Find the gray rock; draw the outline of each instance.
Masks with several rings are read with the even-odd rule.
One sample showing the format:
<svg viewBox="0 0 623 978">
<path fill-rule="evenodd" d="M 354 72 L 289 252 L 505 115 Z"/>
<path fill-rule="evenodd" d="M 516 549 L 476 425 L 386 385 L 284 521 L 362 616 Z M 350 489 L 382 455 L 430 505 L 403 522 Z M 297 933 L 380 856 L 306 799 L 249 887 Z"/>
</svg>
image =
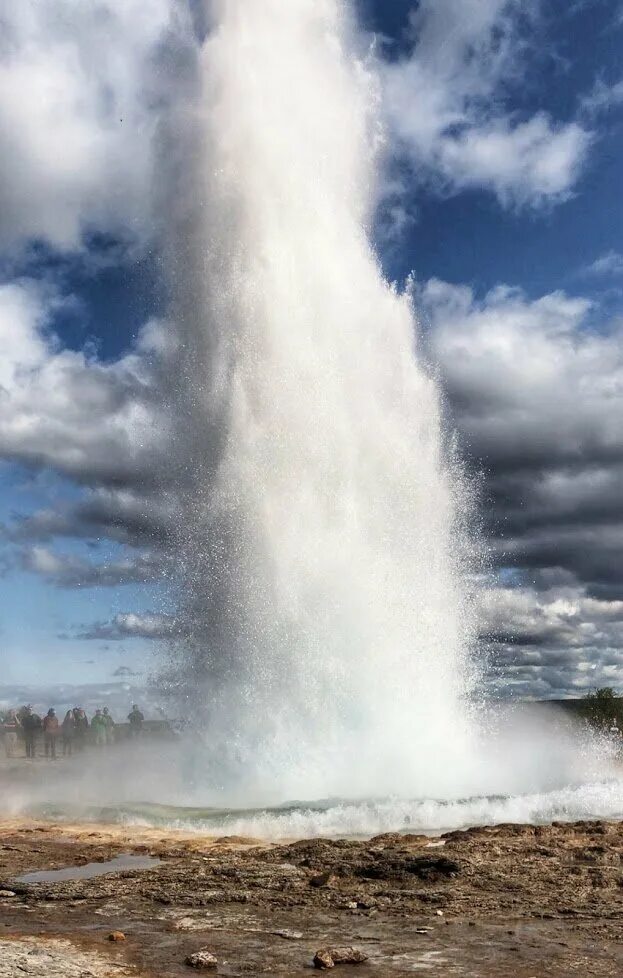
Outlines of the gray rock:
<svg viewBox="0 0 623 978">
<path fill-rule="evenodd" d="M 185 964 L 190 967 L 201 970 L 216 969 L 218 964 L 217 958 L 206 947 L 186 957 Z"/>
<path fill-rule="evenodd" d="M 359 950 L 349 946 L 350 947 L 334 947 L 322 949 L 316 952 L 313 961 L 315 968 L 320 969 L 328 969 L 340 964 L 357 964 L 362 963 L 368 960 L 368 955 Z"/>
<path fill-rule="evenodd" d="M 18 974 L 22 978 L 42 978 L 86 978 L 111 978 L 111 962 L 109 956 L 98 952 L 75 946 L 68 940 L 59 938 L 25 937 L 11 940 L 0 939 L 0 978 L 15 978 Z M 137 978 L 133 966 L 117 963 L 114 971 L 116 978 Z"/>
</svg>

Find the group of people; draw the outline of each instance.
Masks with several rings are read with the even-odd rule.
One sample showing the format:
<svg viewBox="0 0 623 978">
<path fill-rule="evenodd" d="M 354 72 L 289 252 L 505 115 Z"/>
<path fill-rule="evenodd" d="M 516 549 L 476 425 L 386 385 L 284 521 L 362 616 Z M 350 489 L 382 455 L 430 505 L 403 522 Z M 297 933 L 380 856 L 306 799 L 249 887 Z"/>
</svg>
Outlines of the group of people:
<svg viewBox="0 0 623 978">
<path fill-rule="evenodd" d="M 67 711 L 61 722 L 54 708 L 50 708 L 43 718 L 33 711 L 31 706 L 27 705 L 17 710 L 10 710 L 1 723 L 6 757 L 17 756 L 20 740 L 24 743 L 26 757 L 32 759 L 36 757 L 37 743 L 42 735 L 45 757 L 56 760 L 59 741 L 63 756 L 70 756 L 74 751 L 81 752 L 88 741 L 101 748 L 112 745 L 115 741 L 115 722 L 108 708 L 97 709 L 90 721 L 82 707 L 76 707 Z M 142 731 L 144 716 L 135 703 L 128 717 L 130 735 L 137 738 Z"/>
</svg>

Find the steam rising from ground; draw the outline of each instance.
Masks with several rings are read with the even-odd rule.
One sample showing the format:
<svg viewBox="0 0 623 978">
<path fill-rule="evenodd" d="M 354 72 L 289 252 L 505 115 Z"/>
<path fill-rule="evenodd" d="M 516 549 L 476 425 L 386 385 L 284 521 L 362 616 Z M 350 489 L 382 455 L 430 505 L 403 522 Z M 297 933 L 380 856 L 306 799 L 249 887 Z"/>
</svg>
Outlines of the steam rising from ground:
<svg viewBox="0 0 623 978">
<path fill-rule="evenodd" d="M 44 816 L 58 820 L 131 824 L 212 834 L 237 834 L 269 839 L 321 836 L 366 836 L 385 831 L 440 832 L 469 825 L 599 818 L 623 818 L 623 766 L 614 743 L 570 722 L 567 716 L 542 708 L 492 716 L 487 737 L 481 743 L 483 762 L 478 789 L 464 789 L 457 771 L 456 790 L 441 796 L 403 792 L 388 796 L 309 798 L 270 804 L 264 792 L 241 791 L 234 807 L 226 807 L 231 794 L 206 778 L 206 753 L 198 740 L 125 742 L 106 752 L 91 751 L 57 763 L 14 761 L 9 771 L 3 767 L 2 814 Z"/>
</svg>

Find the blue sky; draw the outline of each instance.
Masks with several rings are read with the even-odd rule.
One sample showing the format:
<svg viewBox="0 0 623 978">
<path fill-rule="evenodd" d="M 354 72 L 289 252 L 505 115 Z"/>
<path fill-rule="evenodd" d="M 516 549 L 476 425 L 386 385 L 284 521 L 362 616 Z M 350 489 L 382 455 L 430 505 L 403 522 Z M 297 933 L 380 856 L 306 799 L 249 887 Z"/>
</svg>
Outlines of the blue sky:
<svg viewBox="0 0 623 978">
<path fill-rule="evenodd" d="M 615 568 L 622 523 L 623 450 L 619 436 L 623 383 L 618 326 L 623 304 L 623 70 L 623 7 L 617 2 L 552 2 L 359 0 L 362 51 L 374 40 L 388 141 L 374 238 L 386 276 L 402 285 L 413 272 L 427 345 L 445 390 L 448 413 L 470 465 L 484 474 L 483 503 L 485 527 L 498 575 L 482 632 L 499 664 L 496 676 L 526 695 L 574 694 L 597 682 L 622 683 L 623 577 Z M 119 668 L 150 669 L 154 639 L 166 629 L 166 568 L 148 556 L 152 531 L 140 519 L 158 506 L 136 477 L 158 422 L 139 431 L 132 420 L 154 401 L 145 392 L 154 379 L 152 322 L 166 315 L 166 297 L 149 193 L 159 110 L 170 76 L 152 67 L 166 47 L 172 3 L 155 0 L 147 13 L 137 1 L 105 0 L 101 23 L 70 0 L 0 1 L 11 43 L 0 54 L 0 137 L 3 141 L 0 202 L 0 333 L 9 351 L 4 379 L 6 430 L 0 425 L 0 521 L 4 528 L 0 625 L 2 680 L 15 683 L 37 678 L 103 682 Z M 491 388 L 501 336 L 517 370 L 499 362 L 508 390 Z M 458 366 L 465 341 L 475 355 L 464 369 Z M 537 374 L 547 365 L 541 386 L 530 374 L 530 356 Z M 16 141 L 15 100 L 20 106 Z"/>
</svg>

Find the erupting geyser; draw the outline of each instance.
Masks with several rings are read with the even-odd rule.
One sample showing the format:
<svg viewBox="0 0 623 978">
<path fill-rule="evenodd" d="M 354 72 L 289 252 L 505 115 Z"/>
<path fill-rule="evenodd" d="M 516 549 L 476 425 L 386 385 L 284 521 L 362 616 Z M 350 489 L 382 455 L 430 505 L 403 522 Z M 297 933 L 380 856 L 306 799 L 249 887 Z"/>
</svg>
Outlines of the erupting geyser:
<svg viewBox="0 0 623 978">
<path fill-rule="evenodd" d="M 179 141 L 191 160 L 175 190 L 174 317 L 181 334 L 178 448 L 186 463 L 185 521 L 177 545 L 185 578 L 179 618 L 184 630 L 182 687 L 202 714 L 213 763 L 211 777 L 222 785 L 243 784 L 276 798 L 395 792 L 439 793 L 460 776 L 471 739 L 464 701 L 474 679 L 468 656 L 472 633 L 465 579 L 467 494 L 444 445 L 438 387 L 417 356 L 417 328 L 410 300 L 385 281 L 368 235 L 376 198 L 377 162 L 383 146 L 376 77 L 360 51 L 346 5 L 336 0 L 224 0 L 212 4 L 210 30 L 203 46 L 194 107 L 177 120 Z"/>
</svg>

